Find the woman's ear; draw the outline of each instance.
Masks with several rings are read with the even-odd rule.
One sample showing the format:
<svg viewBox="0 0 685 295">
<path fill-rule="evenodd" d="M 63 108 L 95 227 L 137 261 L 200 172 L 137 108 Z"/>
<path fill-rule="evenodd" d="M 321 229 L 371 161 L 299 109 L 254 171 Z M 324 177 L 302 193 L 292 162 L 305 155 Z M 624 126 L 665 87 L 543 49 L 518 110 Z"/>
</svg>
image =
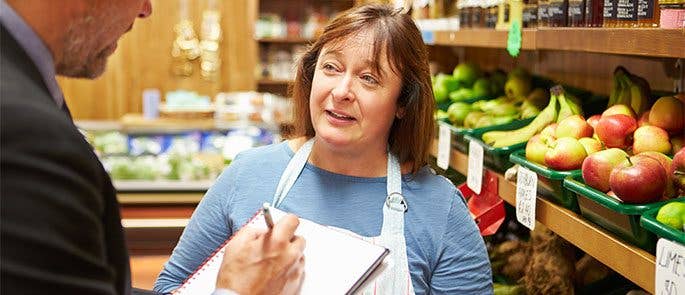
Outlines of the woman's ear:
<svg viewBox="0 0 685 295">
<path fill-rule="evenodd" d="M 404 117 L 405 113 L 405 108 L 398 108 L 397 112 L 396 110 L 396 115 L 395 115 L 397 119 L 402 119 Z"/>
</svg>

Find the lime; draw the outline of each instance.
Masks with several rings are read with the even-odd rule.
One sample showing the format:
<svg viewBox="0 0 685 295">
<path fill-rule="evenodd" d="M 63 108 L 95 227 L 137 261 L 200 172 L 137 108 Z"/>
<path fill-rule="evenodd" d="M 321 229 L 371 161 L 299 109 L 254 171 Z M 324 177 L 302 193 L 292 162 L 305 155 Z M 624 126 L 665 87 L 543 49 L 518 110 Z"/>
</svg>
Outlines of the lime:
<svg viewBox="0 0 685 295">
<path fill-rule="evenodd" d="M 683 223 L 685 220 L 685 203 L 681 202 L 671 202 L 661 207 L 658 212 L 656 217 L 657 221 L 679 230 L 683 230 Z"/>
</svg>

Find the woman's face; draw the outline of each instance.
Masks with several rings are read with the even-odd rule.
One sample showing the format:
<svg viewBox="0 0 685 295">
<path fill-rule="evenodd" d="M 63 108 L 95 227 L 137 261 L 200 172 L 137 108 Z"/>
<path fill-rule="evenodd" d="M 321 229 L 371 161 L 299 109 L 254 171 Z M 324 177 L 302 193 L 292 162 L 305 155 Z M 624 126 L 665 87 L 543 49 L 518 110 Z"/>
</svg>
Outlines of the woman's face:
<svg viewBox="0 0 685 295">
<path fill-rule="evenodd" d="M 373 56 L 373 35 L 369 32 L 360 32 L 334 46 L 325 45 L 320 52 L 314 74 L 310 96 L 310 109 L 312 122 L 317 138 L 338 149 L 349 149 L 386 148 L 389 132 L 398 109 L 397 99 L 401 89 L 401 78 L 393 72 L 388 62 L 385 50 L 382 50 L 380 56 Z M 380 72 L 375 72 L 374 63 L 379 63 Z"/>
</svg>

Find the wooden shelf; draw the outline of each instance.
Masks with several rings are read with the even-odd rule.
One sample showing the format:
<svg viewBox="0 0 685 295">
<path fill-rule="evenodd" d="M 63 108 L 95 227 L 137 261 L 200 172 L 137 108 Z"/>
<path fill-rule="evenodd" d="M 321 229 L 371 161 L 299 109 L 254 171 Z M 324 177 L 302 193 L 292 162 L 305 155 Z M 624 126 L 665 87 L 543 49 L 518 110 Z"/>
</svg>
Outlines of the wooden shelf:
<svg viewBox="0 0 685 295">
<path fill-rule="evenodd" d="M 293 80 L 282 80 L 278 79 L 262 78 L 264 79 L 260 79 L 257 81 L 258 85 L 273 86 L 286 86 L 294 82 Z"/>
<path fill-rule="evenodd" d="M 438 31 L 434 32 L 434 45 L 441 45 L 454 46 L 475 47 L 500 48 L 506 48 L 508 35 L 508 31 L 491 29 L 464 29 L 466 30 L 452 31 Z M 521 49 L 532 50 L 536 49 L 536 29 L 524 29 L 522 32 L 522 40 Z"/>
<path fill-rule="evenodd" d="M 198 192 L 139 192 L 135 193 L 129 192 L 117 192 L 117 198 L 119 203 L 123 205 L 134 205 L 155 204 L 159 205 L 166 204 L 190 204 L 195 205 L 199 203 L 205 193 L 203 190 Z"/>
<path fill-rule="evenodd" d="M 556 50 L 644 56 L 675 58 L 685 58 L 685 51 L 682 46 L 685 42 L 685 30 L 669 29 L 591 28 L 541 28 L 539 29 L 523 29 L 522 34 L 522 49 L 533 50 Z M 434 44 L 439 45 L 475 47 L 506 48 L 507 31 L 488 29 L 467 29 L 458 31 L 434 31 Z"/>
<path fill-rule="evenodd" d="M 263 38 L 257 38 L 256 40 L 261 43 L 280 43 L 299 44 L 303 44 L 312 43 L 316 40 L 315 39 L 296 37 L 267 37 Z"/>
<path fill-rule="evenodd" d="M 645 251 L 627 243 L 579 216 L 578 214 L 538 197 L 536 204 L 536 219 L 563 238 L 630 280 L 649 292 L 654 293 L 655 265 L 655 256 Z M 516 185 L 504 179 L 503 175 L 496 173 L 498 177 L 499 196 L 508 203 L 515 206 Z M 468 155 L 453 149 L 450 155 L 450 167 L 462 174 L 467 175 Z M 437 140 L 433 143 L 432 155 L 437 155 Z"/>
</svg>

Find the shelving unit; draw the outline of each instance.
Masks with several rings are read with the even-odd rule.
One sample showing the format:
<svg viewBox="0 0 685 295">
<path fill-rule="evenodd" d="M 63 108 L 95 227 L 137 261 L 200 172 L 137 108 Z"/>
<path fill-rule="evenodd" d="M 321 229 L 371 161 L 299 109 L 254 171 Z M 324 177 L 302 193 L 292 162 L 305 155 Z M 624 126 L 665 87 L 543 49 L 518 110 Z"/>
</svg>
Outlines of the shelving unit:
<svg viewBox="0 0 685 295">
<path fill-rule="evenodd" d="M 278 43 L 297 44 L 304 44 L 311 43 L 315 41 L 314 39 L 303 38 L 297 37 L 289 37 L 285 38 L 259 38 L 255 40 L 260 43 Z"/>
<path fill-rule="evenodd" d="M 543 224 L 563 238 L 649 292 L 654 293 L 655 265 L 655 256 L 623 241 L 612 234 L 591 223 L 575 213 L 550 202 L 538 196 L 536 203 L 536 218 L 539 223 Z M 506 180 L 502 174 L 496 173 L 498 180 L 499 196 L 514 207 L 516 203 L 516 184 Z M 450 155 L 450 167 L 462 174 L 466 175 L 468 168 L 468 155 L 453 149 Z M 437 140 L 435 140 L 431 152 L 433 156 L 437 156 Z"/>
<path fill-rule="evenodd" d="M 683 46 L 685 42 L 685 31 L 674 29 L 637 29 L 619 28 L 613 29 L 591 28 L 541 28 L 539 29 L 523 29 L 522 34 L 522 43 L 521 48 L 527 50 L 552 50 L 646 56 L 652 57 L 685 58 L 685 50 Z M 468 29 L 456 31 L 433 31 L 434 45 L 497 48 L 506 48 L 508 31 L 488 29 Z"/>
<path fill-rule="evenodd" d="M 258 85 L 269 86 L 286 86 L 294 82 L 295 81 L 289 80 L 284 80 L 274 79 L 262 78 L 257 81 Z"/>
</svg>

